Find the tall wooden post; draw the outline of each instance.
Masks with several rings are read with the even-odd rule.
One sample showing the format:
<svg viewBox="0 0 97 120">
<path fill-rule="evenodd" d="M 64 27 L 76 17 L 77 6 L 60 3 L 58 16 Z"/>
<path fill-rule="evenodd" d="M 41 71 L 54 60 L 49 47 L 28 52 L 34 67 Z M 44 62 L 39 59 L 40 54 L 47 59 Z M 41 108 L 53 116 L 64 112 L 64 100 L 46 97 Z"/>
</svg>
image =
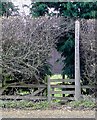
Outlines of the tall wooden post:
<svg viewBox="0 0 97 120">
<path fill-rule="evenodd" d="M 0 63 L 2 66 L 2 17 L 0 17 Z M 0 96 L 2 93 L 2 89 L 1 91 L 2 83 L 2 67 L 0 67 Z M 0 115 L 0 120 L 2 119 L 2 111 Z"/>
<path fill-rule="evenodd" d="M 51 96 L 50 89 L 51 91 L 50 82 L 50 77 L 47 77 L 48 83 L 48 93 L 47 91 L 48 95 L 48 101 L 50 105 L 51 102 Z"/>
<path fill-rule="evenodd" d="M 2 18 L 0 16 L 0 65 L 2 66 Z M 0 69 L 0 87 L 2 87 L 2 68 L 1 66 Z"/>
<path fill-rule="evenodd" d="M 0 64 L 2 64 L 2 18 L 0 18 Z M 0 74 L 2 74 L 2 68 L 0 66 Z"/>
<path fill-rule="evenodd" d="M 80 78 L 80 61 L 79 48 L 79 38 L 80 26 L 80 22 L 77 20 L 75 23 L 75 100 L 79 100 L 81 96 L 81 91 Z"/>
</svg>

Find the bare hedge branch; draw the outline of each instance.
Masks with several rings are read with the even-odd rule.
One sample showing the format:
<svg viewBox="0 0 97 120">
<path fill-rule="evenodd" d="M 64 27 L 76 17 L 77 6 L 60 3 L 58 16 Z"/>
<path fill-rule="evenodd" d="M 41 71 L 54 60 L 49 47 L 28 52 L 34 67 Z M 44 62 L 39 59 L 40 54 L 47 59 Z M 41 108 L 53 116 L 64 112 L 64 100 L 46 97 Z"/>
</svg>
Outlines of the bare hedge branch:
<svg viewBox="0 0 97 120">
<path fill-rule="evenodd" d="M 73 27 L 74 27 L 74 22 L 72 22 L 72 20 L 61 17 L 58 18 L 54 17 L 49 18 L 47 17 L 40 17 L 36 19 L 34 17 L 33 19 L 29 17 L 19 17 L 21 16 L 17 17 L 2 18 L 2 48 L 3 52 L 2 57 L 2 63 L 1 65 L 3 69 L 4 74 L 6 73 L 14 77 L 14 79 L 29 80 L 33 80 L 33 78 L 34 76 L 37 80 L 40 79 L 40 73 L 39 68 L 42 68 L 46 63 L 47 65 L 48 60 L 51 56 L 51 52 L 53 47 L 55 47 L 55 43 L 57 42 L 57 38 Z M 22 78 L 21 76 L 22 74 Z"/>
</svg>

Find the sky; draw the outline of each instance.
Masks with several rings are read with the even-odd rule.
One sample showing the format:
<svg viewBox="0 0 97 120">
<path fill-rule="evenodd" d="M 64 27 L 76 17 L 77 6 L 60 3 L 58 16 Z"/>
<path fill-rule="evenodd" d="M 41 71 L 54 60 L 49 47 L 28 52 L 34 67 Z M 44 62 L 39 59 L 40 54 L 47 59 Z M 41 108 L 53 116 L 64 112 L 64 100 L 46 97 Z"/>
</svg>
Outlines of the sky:
<svg viewBox="0 0 97 120">
<path fill-rule="evenodd" d="M 30 13 L 29 8 L 25 7 L 23 9 L 23 4 L 30 6 L 31 4 L 31 0 L 11 0 L 14 4 L 14 5 L 19 7 L 20 11 L 21 16 L 22 15 L 25 13 L 27 15 L 29 15 L 29 11 Z M 49 13 L 53 12 L 57 13 L 57 11 L 54 11 L 54 8 L 47 8 L 49 9 Z"/>
<path fill-rule="evenodd" d="M 22 7 L 24 3 L 25 4 L 29 6 L 31 4 L 31 0 L 11 0 L 14 4 L 14 5 L 19 7 L 20 11 L 21 14 L 25 12 L 26 15 L 30 14 L 29 13 L 29 8 L 25 7 L 25 8 Z"/>
</svg>

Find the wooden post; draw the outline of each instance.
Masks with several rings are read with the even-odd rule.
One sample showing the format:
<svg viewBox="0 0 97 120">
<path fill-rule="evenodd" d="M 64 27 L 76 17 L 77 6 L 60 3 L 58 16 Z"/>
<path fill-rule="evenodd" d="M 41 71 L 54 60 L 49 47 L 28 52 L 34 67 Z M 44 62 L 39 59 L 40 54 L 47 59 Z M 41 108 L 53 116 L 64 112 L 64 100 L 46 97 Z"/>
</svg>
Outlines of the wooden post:
<svg viewBox="0 0 97 120">
<path fill-rule="evenodd" d="M 2 17 L 0 17 L 0 65 L 2 66 Z M 2 68 L 1 66 L 0 69 L 0 87 L 2 87 Z"/>
<path fill-rule="evenodd" d="M 2 66 L 2 17 L 0 17 L 0 63 Z M 2 93 L 3 92 L 2 87 L 2 67 L 0 67 L 0 97 Z M 0 115 L 0 120 L 2 119 L 2 111 Z"/>
<path fill-rule="evenodd" d="M 80 61 L 79 48 L 79 36 L 80 26 L 80 22 L 77 20 L 75 23 L 75 100 L 79 100 L 81 96 L 81 91 L 80 78 Z"/>
<path fill-rule="evenodd" d="M 0 18 L 0 64 L 2 64 L 2 18 Z M 0 76 L 2 73 L 2 68 L 0 66 Z M 0 81 L 1 83 L 1 79 Z"/>
<path fill-rule="evenodd" d="M 50 88 L 51 90 L 50 82 L 50 78 L 48 76 L 48 102 L 51 103 L 51 97 Z"/>
<path fill-rule="evenodd" d="M 65 75 L 62 75 L 62 79 L 65 79 Z M 66 89 L 67 88 L 62 88 L 62 91 L 65 91 Z M 63 82 L 62 85 L 65 85 L 65 82 Z M 65 97 L 65 94 L 63 94 L 63 97 Z"/>
</svg>

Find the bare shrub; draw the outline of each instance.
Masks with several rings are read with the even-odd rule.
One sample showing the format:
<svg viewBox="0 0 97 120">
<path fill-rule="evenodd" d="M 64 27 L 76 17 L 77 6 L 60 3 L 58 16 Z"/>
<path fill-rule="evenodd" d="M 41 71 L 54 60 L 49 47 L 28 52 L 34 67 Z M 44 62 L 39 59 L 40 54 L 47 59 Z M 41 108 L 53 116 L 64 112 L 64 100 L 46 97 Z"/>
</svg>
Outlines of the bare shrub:
<svg viewBox="0 0 97 120">
<path fill-rule="evenodd" d="M 96 58 L 95 60 L 96 54 L 96 47 L 95 42 L 96 44 L 95 31 L 95 24 L 96 20 L 94 19 L 86 20 L 82 19 L 84 20 L 81 20 L 81 28 L 80 35 L 81 33 L 80 47 L 81 63 L 82 68 L 81 69 L 82 75 L 82 79 L 83 79 L 85 84 L 95 85 L 95 75 L 96 73 L 95 74 L 96 66 L 96 62 L 95 64 L 96 60 L 95 62 Z"/>
<path fill-rule="evenodd" d="M 41 79 L 40 74 L 43 69 L 44 73 L 45 73 L 43 66 L 46 64 L 48 64 L 48 59 L 50 58 L 51 54 L 52 48 L 55 47 L 55 43 L 57 42 L 57 38 L 64 34 L 64 32 L 69 30 L 73 25 L 74 27 L 74 22 L 63 17 L 56 18 L 56 17 L 49 18 L 47 17 L 40 17 L 36 19 L 34 17 L 33 19 L 29 17 L 23 17 L 17 16 L 19 17 L 15 17 L 3 18 L 2 21 L 2 64 L 3 71 L 4 75 L 6 73 L 12 76 L 13 76 L 14 79 L 19 80 L 29 80 L 29 79 L 33 81 L 33 77 L 34 78 L 38 80 Z M 41 71 L 40 70 L 41 67 Z"/>
</svg>

